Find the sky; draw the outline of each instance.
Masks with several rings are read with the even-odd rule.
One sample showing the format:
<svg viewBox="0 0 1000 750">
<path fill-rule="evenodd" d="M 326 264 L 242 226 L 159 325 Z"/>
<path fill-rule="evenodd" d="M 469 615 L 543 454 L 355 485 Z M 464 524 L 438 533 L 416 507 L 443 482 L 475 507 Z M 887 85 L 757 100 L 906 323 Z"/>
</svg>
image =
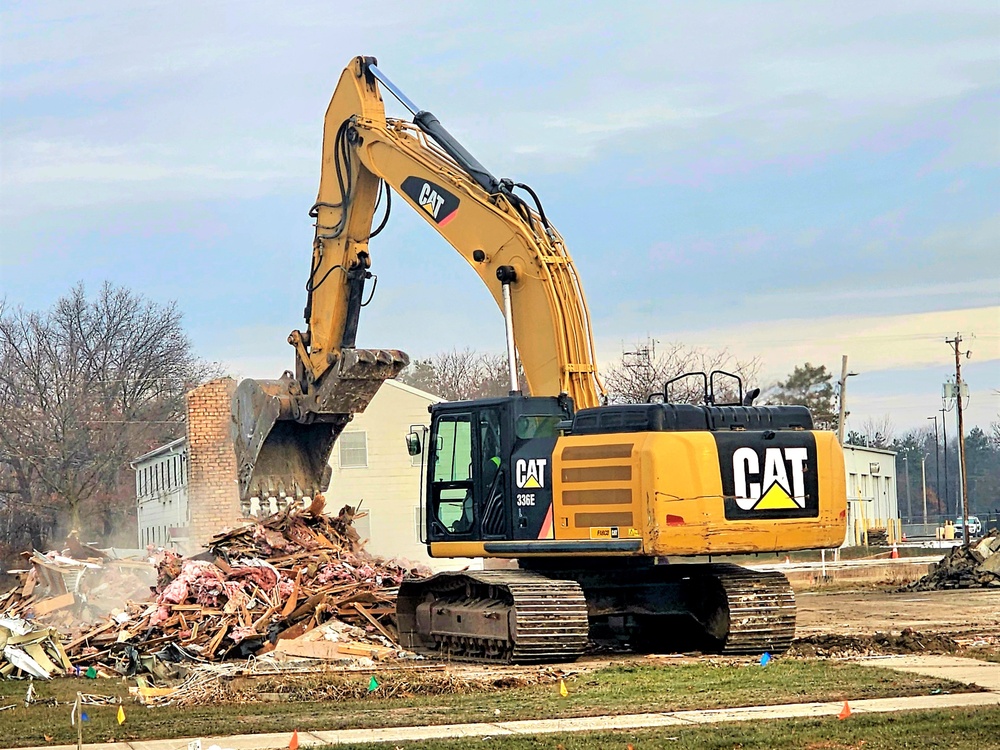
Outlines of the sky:
<svg viewBox="0 0 1000 750">
<path fill-rule="evenodd" d="M 971 388 L 966 424 L 986 426 L 1000 415 L 1000 8 L 991 2 L 537 2 L 516 8 L 492 2 L 378 3 L 132 2 L 11 2 L 0 7 L 0 292 L 8 304 L 44 310 L 79 281 L 95 291 L 106 279 L 161 302 L 177 300 L 196 353 L 240 377 L 275 378 L 294 361 L 285 337 L 301 324 L 313 230 L 308 215 L 319 181 L 323 114 L 341 71 L 355 54 L 375 55 L 382 70 L 413 100 L 433 113 L 491 172 L 533 185 L 569 245 L 591 309 L 599 362 L 606 365 L 645 339 L 727 349 L 742 357 L 761 357 L 761 386 L 783 379 L 797 363 L 825 364 L 838 378 L 842 354 L 850 357 L 849 430 L 888 416 L 898 432 L 921 428 L 940 407 L 941 384 L 955 369 L 947 337 L 963 334 L 963 373 Z M 457 347 L 503 352 L 503 319 L 471 268 L 399 200 L 389 226 L 370 246 L 378 289 L 360 324 L 358 346 L 400 348 L 419 358 Z"/>
</svg>

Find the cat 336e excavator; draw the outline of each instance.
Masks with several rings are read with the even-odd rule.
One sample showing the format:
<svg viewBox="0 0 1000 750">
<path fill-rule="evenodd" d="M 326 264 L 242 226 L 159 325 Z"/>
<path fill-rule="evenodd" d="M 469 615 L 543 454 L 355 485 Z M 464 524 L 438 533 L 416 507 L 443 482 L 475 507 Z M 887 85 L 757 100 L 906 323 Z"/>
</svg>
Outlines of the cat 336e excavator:
<svg viewBox="0 0 1000 750">
<path fill-rule="evenodd" d="M 754 396 L 725 373 L 695 373 L 706 394 L 702 405 L 670 402 L 670 382 L 646 404 L 607 405 L 596 369 L 589 314 L 572 260 L 534 192 L 525 185 L 494 177 L 427 111 L 419 109 L 381 73 L 373 57 L 357 57 L 344 70 L 326 114 L 320 190 L 313 210 L 316 232 L 307 287 L 306 331 L 291 333 L 297 368 L 275 381 L 242 381 L 234 398 L 234 426 L 242 497 L 308 497 L 327 488 L 331 446 L 352 415 L 363 410 L 384 379 L 394 377 L 409 361 L 400 351 L 356 349 L 354 343 L 367 280 L 371 281 L 369 242 L 385 224 L 393 190 L 448 241 L 476 271 L 505 314 L 511 390 L 508 397 L 433 405 L 429 433 L 412 432 L 406 439 L 412 455 L 422 453 L 424 540 L 432 557 L 517 559 L 518 568 L 448 573 L 402 583 L 396 605 L 401 645 L 421 652 L 477 661 L 530 662 L 574 660 L 592 638 L 663 651 L 686 645 L 731 654 L 786 651 L 794 634 L 795 601 L 785 576 L 718 562 L 684 562 L 684 558 L 774 552 L 837 546 L 845 538 L 846 504 L 843 455 L 831 431 L 816 431 L 804 406 L 752 406 Z M 412 122 L 385 116 L 381 90 L 390 91 L 413 115 Z M 519 393 L 515 354 L 519 355 L 531 396 Z M 727 381 L 739 395 L 730 404 L 715 395 Z M 375 213 L 384 200 L 386 217 L 372 230 Z"/>
</svg>

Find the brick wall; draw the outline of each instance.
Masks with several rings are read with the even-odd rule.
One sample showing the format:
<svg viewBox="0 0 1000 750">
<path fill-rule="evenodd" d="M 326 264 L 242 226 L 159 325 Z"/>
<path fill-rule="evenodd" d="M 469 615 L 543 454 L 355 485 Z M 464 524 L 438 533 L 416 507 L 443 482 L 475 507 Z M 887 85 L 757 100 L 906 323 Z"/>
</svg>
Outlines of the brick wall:
<svg viewBox="0 0 1000 750">
<path fill-rule="evenodd" d="M 226 377 L 211 381 L 187 393 L 187 438 L 189 454 L 189 479 L 188 494 L 190 519 L 188 553 L 200 551 L 203 545 L 224 527 L 234 525 L 241 520 L 235 451 L 230 431 L 231 417 L 231 399 L 237 385 L 234 379 Z"/>
</svg>

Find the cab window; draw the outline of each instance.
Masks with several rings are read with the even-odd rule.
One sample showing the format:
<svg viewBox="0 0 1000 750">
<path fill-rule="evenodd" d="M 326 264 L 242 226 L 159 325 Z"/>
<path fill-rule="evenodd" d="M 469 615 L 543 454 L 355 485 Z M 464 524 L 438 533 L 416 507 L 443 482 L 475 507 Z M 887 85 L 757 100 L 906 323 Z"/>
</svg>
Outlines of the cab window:
<svg viewBox="0 0 1000 750">
<path fill-rule="evenodd" d="M 472 494 L 472 426 L 470 414 L 443 415 L 437 425 L 432 483 L 433 516 L 446 531 L 453 533 L 463 533 L 471 530 L 473 519 Z"/>
<path fill-rule="evenodd" d="M 515 425 L 515 434 L 518 439 L 547 438 L 558 437 L 557 426 L 563 418 L 557 415 L 522 415 L 517 418 Z"/>
</svg>

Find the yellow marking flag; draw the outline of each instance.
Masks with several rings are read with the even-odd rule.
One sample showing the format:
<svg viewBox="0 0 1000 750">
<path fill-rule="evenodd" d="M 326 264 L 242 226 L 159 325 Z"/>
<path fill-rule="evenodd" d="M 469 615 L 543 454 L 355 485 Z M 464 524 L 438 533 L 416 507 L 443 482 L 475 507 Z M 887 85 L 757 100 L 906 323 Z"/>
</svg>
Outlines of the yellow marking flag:
<svg viewBox="0 0 1000 750">
<path fill-rule="evenodd" d="M 117 714 L 117 721 L 119 725 L 123 724 L 126 718 L 124 710 L 122 706 L 119 706 Z"/>
<path fill-rule="evenodd" d="M 559 683 L 559 693 L 561 697 L 568 697 L 568 690 L 565 683 L 564 679 L 560 678 Z"/>
</svg>

